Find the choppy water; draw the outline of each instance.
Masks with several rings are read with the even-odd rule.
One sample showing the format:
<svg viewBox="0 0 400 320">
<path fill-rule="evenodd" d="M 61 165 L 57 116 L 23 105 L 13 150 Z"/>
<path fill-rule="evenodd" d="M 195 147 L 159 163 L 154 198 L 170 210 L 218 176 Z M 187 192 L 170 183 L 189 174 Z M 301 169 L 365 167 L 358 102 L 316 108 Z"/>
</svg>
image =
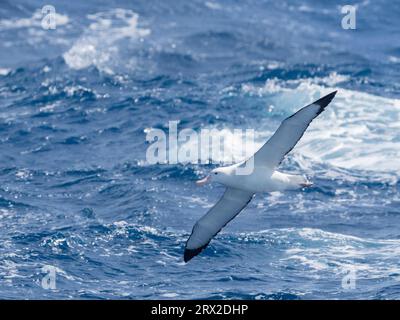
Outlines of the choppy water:
<svg viewBox="0 0 400 320">
<path fill-rule="evenodd" d="M 342 30 L 339 2 L 331 1 L 110 1 L 52 2 L 57 11 L 57 30 L 41 29 L 41 1 L 3 1 L 0 8 L 0 298 L 212 298 L 279 299 L 400 298 L 400 83 L 399 4 L 390 0 L 358 2 L 357 30 Z M 308 174 L 316 185 L 305 191 L 257 195 L 245 211 L 232 221 L 201 255 L 185 265 L 182 260 L 184 244 L 194 223 L 218 198 L 224 190 L 215 184 L 200 189 L 192 183 L 208 171 L 213 165 L 147 165 L 145 159 L 147 145 L 145 139 L 148 128 L 166 128 L 170 120 L 180 120 L 180 128 L 256 129 L 257 143 L 261 144 L 277 127 L 280 121 L 297 109 L 333 89 L 340 91 L 325 113 L 321 115 L 283 164 L 283 171 Z M 56 290 L 45 290 L 41 285 L 44 265 L 56 267 Z M 355 288 L 342 287 L 342 280 L 351 270 L 356 276 Z"/>
</svg>

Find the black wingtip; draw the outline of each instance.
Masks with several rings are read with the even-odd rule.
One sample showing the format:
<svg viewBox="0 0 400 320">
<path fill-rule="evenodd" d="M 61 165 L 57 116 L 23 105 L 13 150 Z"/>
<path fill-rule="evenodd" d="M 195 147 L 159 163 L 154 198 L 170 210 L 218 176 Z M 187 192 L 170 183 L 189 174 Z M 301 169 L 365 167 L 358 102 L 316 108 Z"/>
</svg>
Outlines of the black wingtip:
<svg viewBox="0 0 400 320">
<path fill-rule="evenodd" d="M 313 103 L 318 105 L 323 109 L 330 103 L 335 96 L 337 92 L 337 90 L 319 99 Z"/>
<path fill-rule="evenodd" d="M 204 245 L 204 246 L 197 248 L 193 249 L 189 249 L 185 248 L 184 255 L 184 262 L 186 263 L 192 259 L 192 258 L 196 256 L 200 253 L 208 246 L 209 242 Z"/>
<path fill-rule="evenodd" d="M 203 249 L 204 248 L 199 248 L 195 249 L 185 249 L 184 254 L 184 262 L 186 263 L 192 259 L 194 257 L 200 253 Z"/>
</svg>

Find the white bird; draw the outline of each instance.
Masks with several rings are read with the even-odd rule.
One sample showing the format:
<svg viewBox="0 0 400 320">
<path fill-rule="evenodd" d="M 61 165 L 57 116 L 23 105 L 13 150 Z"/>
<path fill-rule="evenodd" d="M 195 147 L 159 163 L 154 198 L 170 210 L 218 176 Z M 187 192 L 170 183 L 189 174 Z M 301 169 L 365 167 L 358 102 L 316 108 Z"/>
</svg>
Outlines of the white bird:
<svg viewBox="0 0 400 320">
<path fill-rule="evenodd" d="M 183 261 L 187 262 L 202 251 L 209 243 L 214 236 L 246 206 L 257 192 L 268 192 L 304 188 L 312 185 L 307 179 L 300 175 L 285 174 L 278 171 L 276 169 L 287 153 L 291 151 L 303 135 L 312 120 L 318 116 L 333 99 L 337 91 L 335 91 L 304 107 L 291 116 L 285 119 L 270 139 L 251 157 L 247 160 L 237 164 L 212 170 L 210 175 L 201 180 L 197 181 L 197 185 L 202 185 L 212 180 L 226 186 L 225 192 L 220 200 L 201 218 L 197 221 L 186 244 Z M 251 163 L 253 170 L 248 174 L 239 174 L 239 168 L 243 168 Z"/>
</svg>

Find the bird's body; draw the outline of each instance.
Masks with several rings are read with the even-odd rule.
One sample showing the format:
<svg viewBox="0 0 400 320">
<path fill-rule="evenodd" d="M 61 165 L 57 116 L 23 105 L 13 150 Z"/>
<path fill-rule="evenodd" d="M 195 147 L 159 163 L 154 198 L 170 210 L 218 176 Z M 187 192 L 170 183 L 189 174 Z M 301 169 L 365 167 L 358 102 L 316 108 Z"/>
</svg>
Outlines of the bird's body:
<svg viewBox="0 0 400 320">
<path fill-rule="evenodd" d="M 244 190 L 255 193 L 257 193 L 290 190 L 309 186 L 310 184 L 306 178 L 300 175 L 296 175 L 284 173 L 263 166 L 255 167 L 251 174 L 245 175 L 240 175 L 236 174 L 237 169 L 241 164 L 235 164 L 227 167 L 221 167 L 213 172 L 218 174 L 212 179 L 215 181 L 223 184 L 228 187 Z M 225 174 L 221 175 L 220 176 L 220 172 Z"/>
<path fill-rule="evenodd" d="M 211 180 L 226 185 L 226 190 L 222 197 L 194 226 L 185 248 L 184 259 L 187 262 L 202 251 L 216 234 L 248 204 L 256 193 L 291 190 L 299 189 L 311 186 L 307 179 L 301 175 L 294 175 L 280 172 L 276 170 L 286 154 L 290 152 L 300 139 L 313 119 L 317 117 L 333 99 L 337 91 L 335 91 L 303 108 L 283 121 L 278 129 L 270 139 L 251 157 L 245 161 L 227 167 L 223 167 L 212 170 L 211 174 L 197 183 L 201 185 Z"/>
</svg>

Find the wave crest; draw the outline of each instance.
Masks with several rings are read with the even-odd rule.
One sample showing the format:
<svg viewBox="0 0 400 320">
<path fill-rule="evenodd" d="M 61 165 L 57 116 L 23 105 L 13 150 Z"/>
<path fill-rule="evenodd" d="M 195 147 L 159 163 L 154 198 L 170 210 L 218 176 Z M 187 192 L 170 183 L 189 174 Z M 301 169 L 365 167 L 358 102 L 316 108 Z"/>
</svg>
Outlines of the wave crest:
<svg viewBox="0 0 400 320">
<path fill-rule="evenodd" d="M 117 42 L 123 39 L 132 39 L 137 40 L 150 34 L 150 29 L 138 28 L 138 14 L 130 10 L 120 9 L 113 9 L 115 10 L 88 15 L 88 18 L 93 21 L 85 32 L 63 56 L 66 63 L 70 68 L 79 70 L 93 65 L 101 71 L 112 75 L 118 61 L 119 48 Z"/>
</svg>

